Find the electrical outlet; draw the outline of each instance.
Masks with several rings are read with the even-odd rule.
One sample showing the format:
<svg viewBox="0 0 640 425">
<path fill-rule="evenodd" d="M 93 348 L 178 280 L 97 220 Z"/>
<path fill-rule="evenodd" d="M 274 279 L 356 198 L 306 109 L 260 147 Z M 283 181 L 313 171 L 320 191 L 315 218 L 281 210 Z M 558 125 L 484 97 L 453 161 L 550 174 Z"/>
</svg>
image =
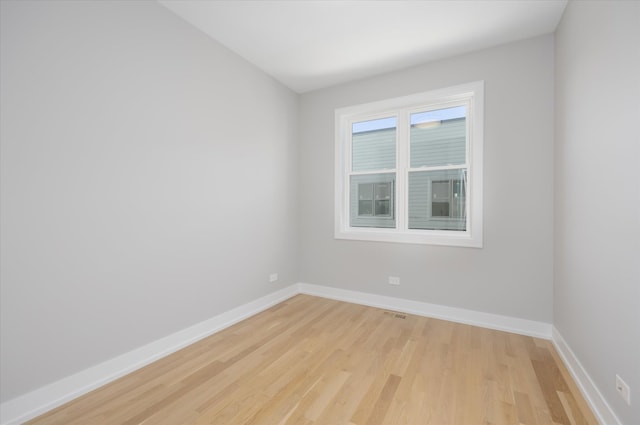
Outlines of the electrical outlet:
<svg viewBox="0 0 640 425">
<path fill-rule="evenodd" d="M 277 281 L 278 279 L 278 273 L 273 273 L 269 275 L 269 282 L 272 283 Z"/>
<path fill-rule="evenodd" d="M 400 278 L 398 277 L 393 276 L 389 276 L 388 282 L 390 286 L 391 285 L 397 286 L 400 285 Z"/>
<path fill-rule="evenodd" d="M 628 405 L 630 405 L 630 387 L 624 382 L 620 376 L 616 374 L 616 389 L 620 396 L 625 400 Z"/>
</svg>

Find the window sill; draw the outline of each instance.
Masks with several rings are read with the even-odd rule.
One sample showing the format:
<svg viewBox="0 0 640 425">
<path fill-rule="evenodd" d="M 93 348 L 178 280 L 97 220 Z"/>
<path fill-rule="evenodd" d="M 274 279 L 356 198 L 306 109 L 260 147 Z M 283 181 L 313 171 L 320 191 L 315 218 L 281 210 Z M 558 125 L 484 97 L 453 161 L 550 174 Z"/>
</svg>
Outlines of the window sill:
<svg viewBox="0 0 640 425">
<path fill-rule="evenodd" d="M 387 230 L 379 228 L 371 229 L 355 229 L 351 228 L 348 230 L 337 230 L 334 235 L 335 239 L 363 241 L 420 244 L 427 245 L 448 246 L 478 248 L 482 248 L 483 244 L 481 236 L 477 235 L 472 236 L 470 232 L 442 231 L 427 231 L 399 232 L 395 229 L 391 230 Z"/>
</svg>

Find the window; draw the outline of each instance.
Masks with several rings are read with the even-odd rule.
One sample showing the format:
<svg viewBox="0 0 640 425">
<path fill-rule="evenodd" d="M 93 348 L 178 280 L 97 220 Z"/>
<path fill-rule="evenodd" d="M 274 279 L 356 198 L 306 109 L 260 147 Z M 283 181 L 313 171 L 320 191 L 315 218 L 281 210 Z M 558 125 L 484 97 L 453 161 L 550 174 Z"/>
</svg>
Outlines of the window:
<svg viewBox="0 0 640 425">
<path fill-rule="evenodd" d="M 382 183 L 362 183 L 358 184 L 358 190 L 357 194 L 358 202 L 358 217 L 363 217 L 370 216 L 391 218 L 392 190 L 392 182 L 386 182 Z"/>
<path fill-rule="evenodd" d="M 445 89 L 340 109 L 336 111 L 336 223 L 335 238 L 349 239 L 482 247 L 482 198 L 483 82 L 478 82 Z"/>
</svg>

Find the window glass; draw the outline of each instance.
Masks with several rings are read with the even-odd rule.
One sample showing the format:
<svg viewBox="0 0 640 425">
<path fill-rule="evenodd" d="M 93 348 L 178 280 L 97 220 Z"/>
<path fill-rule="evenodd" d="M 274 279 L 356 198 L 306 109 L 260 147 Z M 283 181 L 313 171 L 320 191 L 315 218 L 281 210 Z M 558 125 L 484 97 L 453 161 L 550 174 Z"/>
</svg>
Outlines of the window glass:
<svg viewBox="0 0 640 425">
<path fill-rule="evenodd" d="M 462 169 L 453 170 L 419 171 L 409 173 L 409 228 L 417 229 L 465 231 L 467 222 L 466 217 L 466 170 Z"/>
<path fill-rule="evenodd" d="M 371 171 L 389 169 L 394 169 L 396 162 L 396 123 L 397 119 L 393 117 L 357 122 L 352 125 L 352 171 Z"/>
<path fill-rule="evenodd" d="M 466 109 L 463 105 L 456 107 L 415 113 L 411 113 L 410 144 L 410 166 L 414 168 L 464 164 L 466 160 Z"/>
<path fill-rule="evenodd" d="M 374 173 L 370 174 L 361 174 L 351 176 L 350 224 L 354 227 L 370 227 L 391 228 L 395 227 L 396 223 L 394 213 L 394 193 L 395 173 Z"/>
<path fill-rule="evenodd" d="M 371 183 L 358 184 L 358 216 L 368 216 L 373 215 L 373 184 Z"/>
<path fill-rule="evenodd" d="M 375 186 L 375 216 L 390 216 L 391 190 L 391 183 L 376 183 Z"/>
</svg>

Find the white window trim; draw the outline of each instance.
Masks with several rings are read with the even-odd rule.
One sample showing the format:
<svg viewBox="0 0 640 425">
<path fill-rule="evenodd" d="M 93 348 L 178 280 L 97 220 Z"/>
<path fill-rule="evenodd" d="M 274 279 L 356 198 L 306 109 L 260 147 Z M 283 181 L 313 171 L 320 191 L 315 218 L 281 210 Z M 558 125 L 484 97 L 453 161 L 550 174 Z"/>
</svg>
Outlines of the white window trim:
<svg viewBox="0 0 640 425">
<path fill-rule="evenodd" d="M 483 246 L 483 159 L 484 81 L 478 81 L 457 86 L 396 98 L 337 109 L 335 115 L 335 239 L 341 239 L 454 246 L 480 248 Z M 452 231 L 409 229 L 407 205 L 408 193 L 408 143 L 397 143 L 396 156 L 396 167 L 387 171 L 396 173 L 395 204 L 396 228 L 379 228 L 351 227 L 349 219 L 349 166 L 351 162 L 351 123 L 385 117 L 397 116 L 397 140 L 408 140 L 406 133 L 409 128 L 408 118 L 410 113 L 418 110 L 443 108 L 452 103 L 460 105 L 462 101 L 468 107 L 467 144 L 468 183 L 467 190 L 467 231 Z"/>
</svg>

